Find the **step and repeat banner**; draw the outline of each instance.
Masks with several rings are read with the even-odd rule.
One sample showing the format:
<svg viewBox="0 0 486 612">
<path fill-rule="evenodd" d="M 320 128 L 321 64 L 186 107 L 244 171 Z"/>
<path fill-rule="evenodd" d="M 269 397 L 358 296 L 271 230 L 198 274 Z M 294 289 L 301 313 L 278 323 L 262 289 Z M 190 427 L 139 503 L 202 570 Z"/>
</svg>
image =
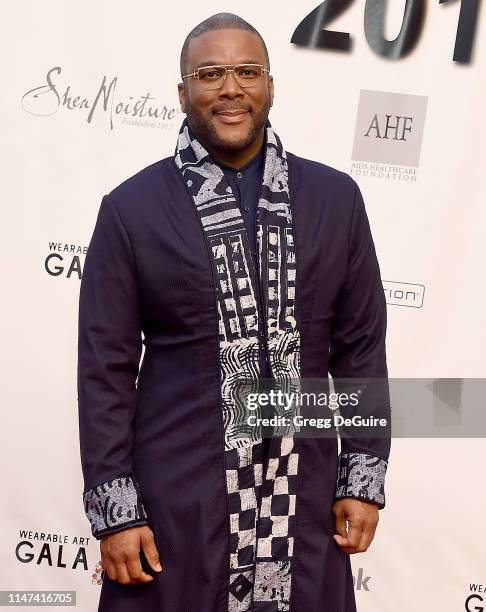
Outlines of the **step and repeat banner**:
<svg viewBox="0 0 486 612">
<path fill-rule="evenodd" d="M 480 0 L 369 0 L 278 2 L 225 2 L 188 0 L 183 3 L 116 0 L 21 0 L 4 8 L 1 41 L 3 68 L 1 168 L 3 201 L 2 248 L 4 295 L 2 302 L 3 418 L 1 446 L 2 518 L 0 590 L 73 590 L 80 611 L 96 611 L 100 588 L 98 542 L 92 538 L 82 504 L 83 483 L 79 458 L 76 376 L 78 294 L 85 256 L 103 194 L 142 168 L 173 153 L 182 119 L 177 93 L 180 48 L 190 28 L 219 11 L 235 12 L 260 30 L 269 51 L 276 98 L 269 117 L 288 151 L 335 167 L 352 175 L 363 193 L 379 259 L 388 310 L 387 348 L 391 378 L 484 378 L 486 342 L 484 268 L 486 257 L 485 117 L 486 19 Z M 484 438 L 458 436 L 448 438 L 393 438 L 386 485 L 387 503 L 369 551 L 351 556 L 359 612 L 480 611 L 486 608 L 486 550 L 484 544 Z"/>
</svg>

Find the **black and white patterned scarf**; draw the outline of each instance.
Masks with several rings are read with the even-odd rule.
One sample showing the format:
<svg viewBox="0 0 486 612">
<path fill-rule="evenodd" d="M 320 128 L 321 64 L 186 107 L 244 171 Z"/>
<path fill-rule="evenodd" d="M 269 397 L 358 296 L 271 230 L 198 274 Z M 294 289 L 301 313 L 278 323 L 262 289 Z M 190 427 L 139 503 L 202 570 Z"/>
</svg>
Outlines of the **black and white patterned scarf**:
<svg viewBox="0 0 486 612">
<path fill-rule="evenodd" d="M 299 453 L 295 450 L 293 437 L 283 435 L 272 439 L 267 468 L 264 474 L 262 440 L 252 431 L 245 437 L 236 437 L 245 416 L 236 398 L 238 381 L 259 378 L 259 313 L 257 297 L 261 291 L 267 349 L 272 376 L 277 381 L 292 381 L 300 378 L 300 335 L 296 318 L 296 267 L 286 154 L 279 139 L 268 121 L 265 126 L 265 161 L 257 212 L 258 258 L 254 261 L 244 221 L 234 193 L 221 168 L 193 134 L 186 119 L 179 132 L 175 160 L 194 202 L 211 252 L 218 300 L 220 376 L 225 443 L 226 486 L 229 506 L 230 556 L 229 612 L 243 612 L 248 610 L 285 611 L 290 609 L 290 600 Z"/>
</svg>

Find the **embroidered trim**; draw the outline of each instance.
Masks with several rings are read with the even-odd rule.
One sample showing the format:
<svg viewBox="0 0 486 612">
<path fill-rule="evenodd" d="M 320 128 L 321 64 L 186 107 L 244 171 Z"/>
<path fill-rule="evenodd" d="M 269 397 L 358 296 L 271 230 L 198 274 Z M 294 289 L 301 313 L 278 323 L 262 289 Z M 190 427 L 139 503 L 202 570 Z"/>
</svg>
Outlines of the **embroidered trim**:
<svg viewBox="0 0 486 612">
<path fill-rule="evenodd" d="M 387 466 L 387 461 L 379 457 L 364 453 L 343 453 L 339 455 L 338 466 L 338 474 L 335 498 L 352 497 L 361 499 L 378 504 L 380 508 L 385 508 L 385 500 L 384 485 Z"/>
<path fill-rule="evenodd" d="M 84 492 L 83 497 L 84 509 L 90 523 L 93 536 L 98 539 L 107 533 L 114 533 L 124 528 L 148 524 L 147 515 L 140 498 L 138 486 L 135 480 L 130 475 L 121 475 L 113 479 Z"/>
</svg>

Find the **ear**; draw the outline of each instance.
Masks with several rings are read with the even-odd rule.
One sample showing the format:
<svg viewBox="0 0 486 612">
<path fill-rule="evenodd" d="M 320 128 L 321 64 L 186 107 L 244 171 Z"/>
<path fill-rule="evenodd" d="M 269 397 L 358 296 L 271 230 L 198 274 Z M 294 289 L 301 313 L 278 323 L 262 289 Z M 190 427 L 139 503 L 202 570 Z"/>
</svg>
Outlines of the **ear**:
<svg viewBox="0 0 486 612">
<path fill-rule="evenodd" d="M 182 82 L 178 84 L 178 92 L 181 110 L 184 114 L 186 112 L 185 108 L 186 96 L 186 92 L 184 84 Z"/>
<path fill-rule="evenodd" d="M 269 90 L 270 100 L 270 106 L 273 106 L 274 92 L 274 85 L 273 76 L 269 74 L 268 79 Z"/>
</svg>

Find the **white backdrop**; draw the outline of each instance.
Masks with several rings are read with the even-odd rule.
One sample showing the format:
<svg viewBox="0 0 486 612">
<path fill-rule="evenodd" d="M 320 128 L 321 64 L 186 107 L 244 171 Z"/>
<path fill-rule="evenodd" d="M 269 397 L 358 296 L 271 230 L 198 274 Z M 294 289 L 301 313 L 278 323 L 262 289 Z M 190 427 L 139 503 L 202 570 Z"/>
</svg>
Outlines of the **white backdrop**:
<svg viewBox="0 0 486 612">
<path fill-rule="evenodd" d="M 143 167 L 172 153 L 183 116 L 178 109 L 177 85 L 180 47 L 189 29 L 216 11 L 236 12 L 260 30 L 269 49 L 276 99 L 269 118 L 287 150 L 352 173 L 364 194 L 389 305 L 387 345 L 390 377 L 485 377 L 484 348 L 486 344 L 484 266 L 486 251 L 486 219 L 484 169 L 486 66 L 485 15 L 480 13 L 471 63 L 458 65 L 452 58 L 461 1 L 440 5 L 438 0 L 428 0 L 424 27 L 414 52 L 400 59 L 385 59 L 370 49 L 363 28 L 364 1 L 356 1 L 326 28 L 351 33 L 354 45 L 350 53 L 298 47 L 289 42 L 295 27 L 318 3 L 312 0 L 282 6 L 278 1 L 164 3 L 142 0 L 135 4 L 124 0 L 20 1 L 5 8 L 0 31 L 4 86 L 1 104 L 3 145 L 1 152 L 3 205 L 2 248 L 4 291 L 2 324 L 3 420 L 1 446 L 3 503 L 0 589 L 76 590 L 79 611 L 96 611 L 100 586 L 90 582 L 99 555 L 99 543 L 93 539 L 83 509 L 77 421 L 76 355 L 79 276 L 102 196 Z M 351 557 L 359 612 L 461 611 L 473 585 L 485 584 L 484 514 L 486 495 L 481 481 L 485 442 L 479 439 L 393 440 L 386 486 L 387 504 L 370 551 Z M 362 90 L 371 91 L 371 101 L 393 117 L 413 114 L 412 142 L 371 143 L 371 155 L 389 155 L 392 147 L 414 146 L 420 152 L 418 165 L 374 176 L 353 153 Z M 388 1 L 384 37 L 394 39 L 400 31 L 405 0 Z M 154 106 L 166 118 L 127 117 L 120 108 L 150 94 L 145 107 Z M 425 97 L 425 110 L 413 111 L 415 96 Z M 104 78 L 108 101 L 105 111 L 100 93 Z M 401 289 L 414 292 L 403 299 Z M 47 87 L 48 72 L 53 86 Z"/>
</svg>

